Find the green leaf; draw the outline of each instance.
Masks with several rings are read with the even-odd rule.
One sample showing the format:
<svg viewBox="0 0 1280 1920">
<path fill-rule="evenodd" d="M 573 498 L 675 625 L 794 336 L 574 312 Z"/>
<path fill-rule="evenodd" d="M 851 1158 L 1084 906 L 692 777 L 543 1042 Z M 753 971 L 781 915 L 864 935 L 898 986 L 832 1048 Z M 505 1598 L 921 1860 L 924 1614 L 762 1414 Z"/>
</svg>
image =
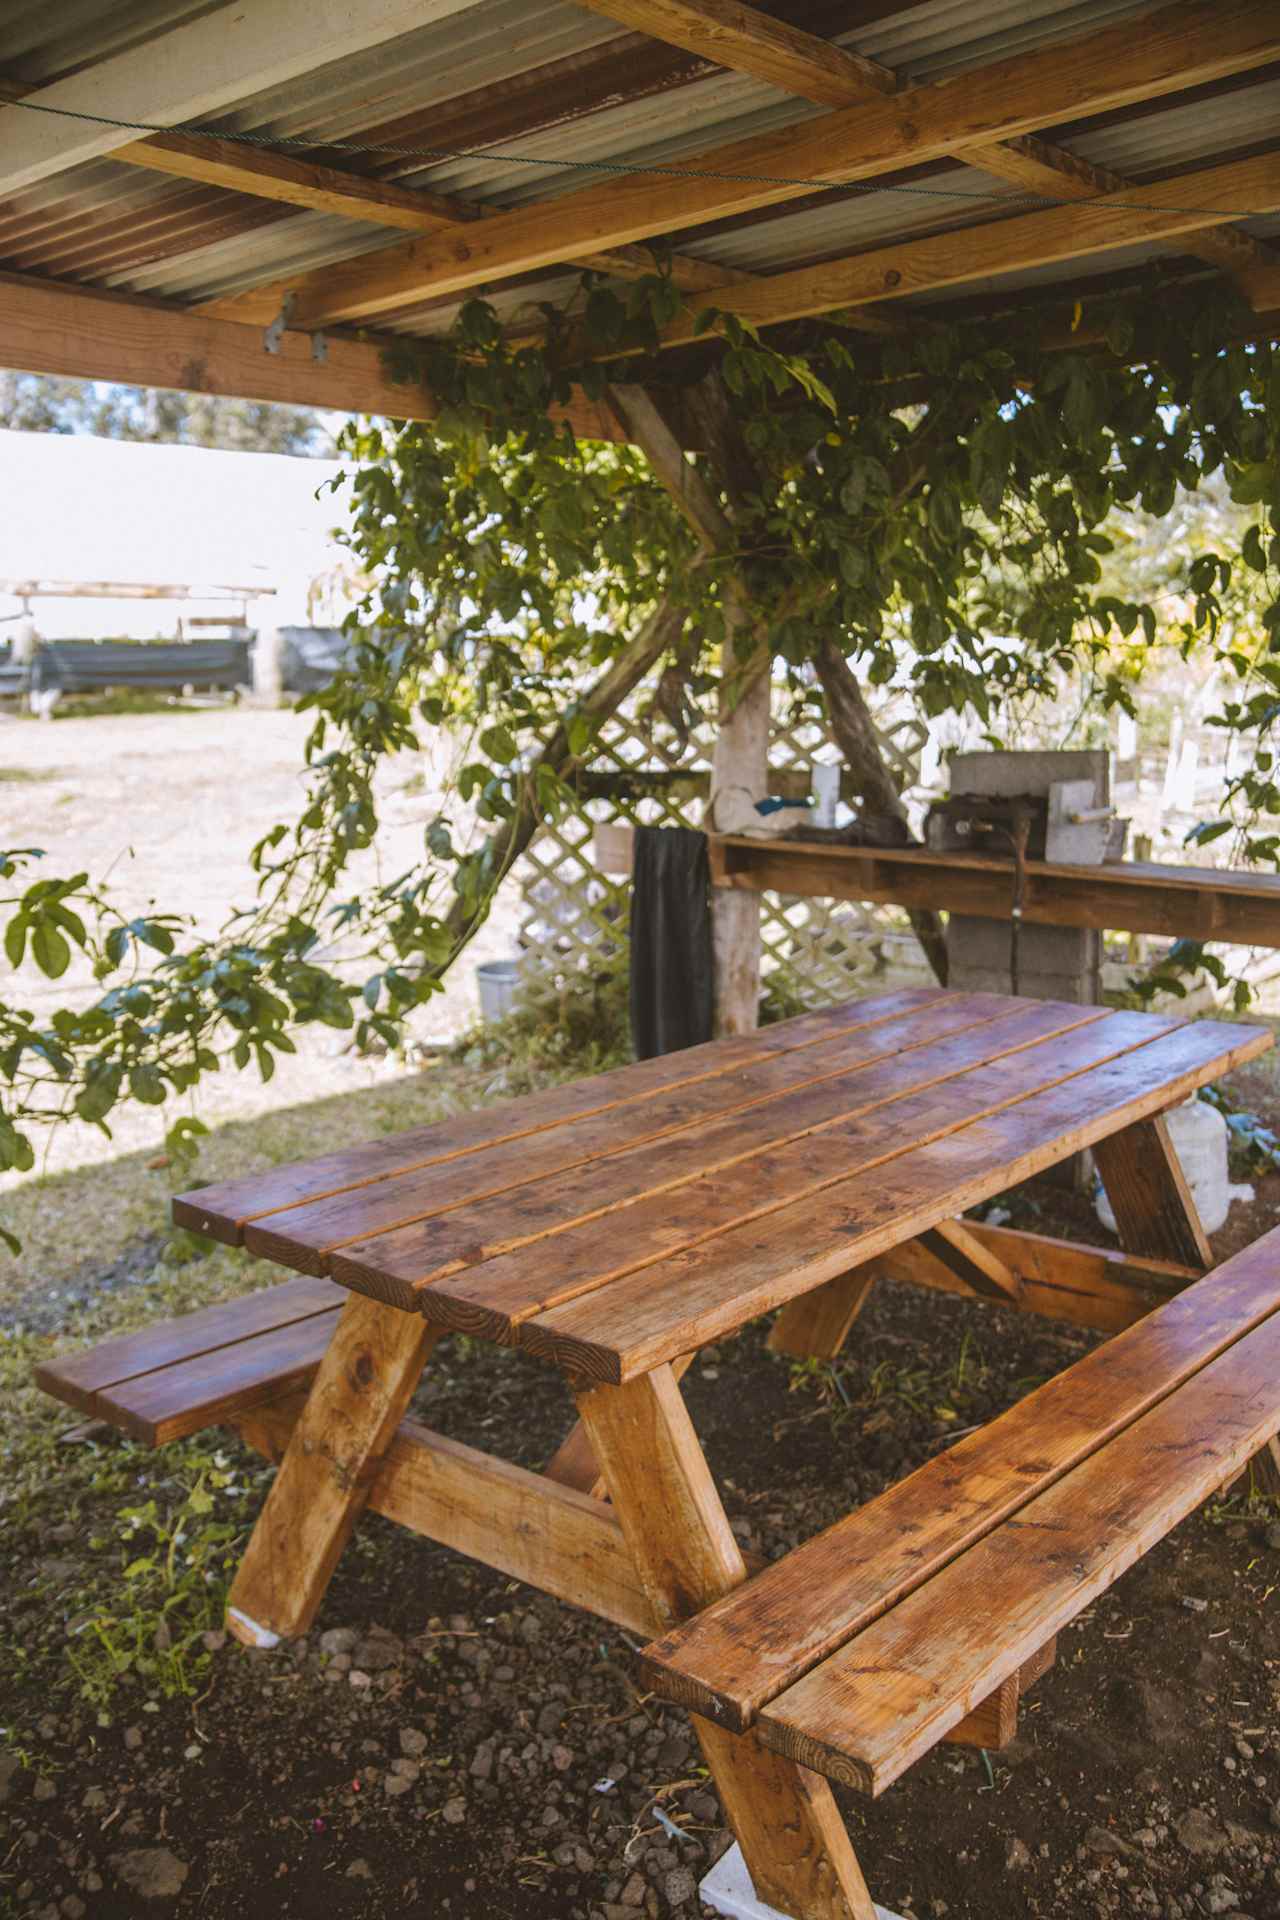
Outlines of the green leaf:
<svg viewBox="0 0 1280 1920">
<path fill-rule="evenodd" d="M 163 1105 L 167 1092 L 165 1080 L 157 1067 L 148 1063 L 140 1063 L 129 1070 L 129 1086 L 132 1096 L 144 1105 Z"/>
<path fill-rule="evenodd" d="M 21 964 L 24 956 L 29 922 L 24 913 L 18 912 L 8 923 L 5 930 L 4 943 L 6 955 L 12 966 L 16 968 Z"/>
<path fill-rule="evenodd" d="M 66 970 L 70 962 L 71 950 L 69 943 L 60 930 L 48 920 L 42 920 L 33 927 L 31 934 L 31 945 L 32 957 L 43 973 L 50 978 L 59 978 Z"/>
</svg>

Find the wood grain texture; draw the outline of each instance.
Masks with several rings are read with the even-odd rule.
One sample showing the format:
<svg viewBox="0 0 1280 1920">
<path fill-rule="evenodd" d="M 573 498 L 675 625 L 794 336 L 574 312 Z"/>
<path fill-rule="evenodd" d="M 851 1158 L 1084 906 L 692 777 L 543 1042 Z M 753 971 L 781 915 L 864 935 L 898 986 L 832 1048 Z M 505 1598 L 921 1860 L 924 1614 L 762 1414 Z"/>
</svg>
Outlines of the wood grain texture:
<svg viewBox="0 0 1280 1920">
<path fill-rule="evenodd" d="M 368 1509 L 573 1605 L 585 1608 L 633 1633 L 652 1633 L 657 1625 L 615 1513 L 601 1501 L 438 1434 L 411 1419 L 402 1421 L 373 1475 L 366 1500 Z M 299 1394 L 248 1412 L 234 1422 L 247 1442 L 271 1459 L 281 1461 L 305 1401 Z"/>
<path fill-rule="evenodd" d="M 421 1320 L 352 1296 L 344 1306 L 231 1588 L 227 1617 L 230 1630 L 251 1645 L 269 1644 L 304 1633 L 317 1612 L 334 1567 L 365 1503 L 372 1478 L 402 1418 L 438 1333 Z"/>
<path fill-rule="evenodd" d="M 584 0 L 585 4 L 606 17 L 739 72 L 744 72 L 785 92 L 825 105 L 837 106 L 895 91 L 894 76 L 880 65 L 735 0 Z"/>
<path fill-rule="evenodd" d="M 670 1367 L 622 1388 L 598 1388 L 579 1397 L 579 1409 L 649 1600 L 666 1621 L 682 1620 L 742 1582 L 747 1573 Z M 782 1911 L 815 1920 L 874 1920 L 874 1909 L 827 1782 L 766 1751 L 752 1734 L 735 1739 L 700 1721 L 695 1724 L 727 1816 L 739 1842 L 758 1893 Z"/>
<path fill-rule="evenodd" d="M 861 1264 L 1152 1112 L 1162 1110 L 1270 1045 L 1269 1033 L 1215 1022 L 1173 1030 L 1142 1047 L 1000 1109 L 1000 1087 L 992 1085 L 986 1114 L 926 1144 L 824 1188 L 820 1205 L 811 1197 L 785 1205 L 524 1322 L 519 1329 L 520 1344 L 555 1359 L 578 1379 L 625 1380 L 680 1352 L 708 1343 L 856 1264 Z M 1012 1062 L 997 1069 L 996 1082 L 1013 1072 Z M 820 1147 L 812 1140 L 807 1149 L 816 1159 Z"/>
<path fill-rule="evenodd" d="M 338 1325 L 339 1312 L 335 1310 L 306 1317 L 238 1343 L 161 1368 L 101 1390 L 96 1397 L 98 1416 L 146 1445 L 157 1447 L 234 1418 L 238 1413 L 296 1387 L 305 1386 L 314 1378 Z"/>
<path fill-rule="evenodd" d="M 1175 1031 L 1000 1111 L 997 1091 L 984 1116 L 849 1179 L 838 1179 L 798 1204 L 789 1204 L 525 1321 L 518 1331 L 521 1346 L 555 1360 L 577 1379 L 627 1380 L 674 1354 L 705 1345 L 858 1263 L 863 1263 L 1069 1156 L 1138 1117 L 1157 1112 L 1268 1047 L 1271 1038 L 1258 1030 L 1209 1022 Z"/>
<path fill-rule="evenodd" d="M 656 1615 L 671 1624 L 696 1612 L 708 1596 L 717 1597 L 746 1578 L 741 1552 L 729 1526 L 670 1366 L 665 1366 L 623 1389 L 600 1387 L 578 1397 L 578 1409 Z"/>
<path fill-rule="evenodd" d="M 1138 198 L 1129 187 L 1088 202 L 995 219 L 781 273 L 715 292 L 714 306 L 760 327 L 841 309 L 904 298 L 997 275 L 1154 241 L 1175 239 L 1223 224 L 1224 213 L 1270 212 L 1280 205 L 1280 156 L 1271 153 L 1142 184 Z M 700 316 L 711 302 L 700 296 L 663 329 L 664 345 L 686 345 L 698 337 Z"/>
<path fill-rule="evenodd" d="M 1034 923 L 1109 928 L 1280 947 L 1280 876 L 1154 863 L 1125 862 L 1089 869 L 1028 861 L 1023 906 L 1023 919 Z M 912 848 L 890 850 L 773 843 L 722 835 L 713 838 L 709 848 L 715 885 L 960 911 L 1007 922 L 1013 905 L 1014 875 L 1009 860 Z"/>
<path fill-rule="evenodd" d="M 906 989 L 798 1017 L 727 1045 L 714 1043 L 614 1070 L 562 1086 L 310 1160 L 268 1169 L 194 1190 L 172 1202 L 174 1222 L 229 1244 L 239 1245 L 247 1221 L 501 1144 L 524 1140 L 547 1129 L 567 1125 L 633 1102 L 640 1103 L 680 1087 L 689 1093 L 697 1084 L 793 1049 L 820 1046 L 840 1033 L 928 1006 L 940 997 L 935 989 Z"/>
<path fill-rule="evenodd" d="M 595 1455 L 586 1426 L 579 1418 L 543 1470 L 546 1477 L 560 1484 L 591 1495 L 598 1499 L 608 1499 L 607 1484 Z M 691 1353 L 672 1361 L 670 1370 L 673 1380 L 677 1382 L 684 1376 L 696 1356 Z"/>
<path fill-rule="evenodd" d="M 887 1492 L 800 1547 L 740 1591 L 644 1651 L 646 1674 L 658 1691 L 736 1730 L 751 1723 L 764 1704 L 820 1663 L 963 1552 L 1071 1471 L 1280 1308 L 1280 1233 L 1273 1233 L 1050 1381 L 991 1423 L 962 1439 Z"/>
<path fill-rule="evenodd" d="M 1021 1284 L 1016 1275 L 981 1238 L 971 1233 L 964 1222 L 944 1221 L 919 1236 L 921 1244 L 959 1280 L 967 1291 L 1006 1303 L 1018 1301 Z"/>
<path fill-rule="evenodd" d="M 756 1722 L 764 1743 L 874 1795 L 883 1790 L 1034 1652 L 1036 1646 L 1071 1620 L 1249 1458 L 1280 1423 L 1280 1319 L 1273 1317 L 1243 1337 L 1157 1405 L 768 1705 Z"/>
<path fill-rule="evenodd" d="M 1018 1307 L 1106 1333 L 1120 1332 L 1198 1279 L 1202 1269 L 1169 1262 L 1132 1259 L 1124 1254 L 1004 1228 L 994 1228 L 968 1218 L 964 1224 L 969 1235 L 990 1248 L 1019 1280 Z M 887 1278 L 958 1292 L 968 1291 L 954 1273 L 927 1250 L 922 1241 L 910 1239 L 874 1261 L 875 1271 Z"/>
<path fill-rule="evenodd" d="M 1099 1141 L 1094 1150 L 1095 1162 L 1115 1214 L 1118 1236 L 1127 1252 L 1198 1266 L 1202 1271 L 1212 1265 L 1213 1254 L 1188 1183 L 1174 1149 L 1163 1114 L 1155 1114 Z"/>
<path fill-rule="evenodd" d="M 912 1144 L 954 1129 L 1051 1081 L 1147 1040 L 1165 1026 L 1144 1024 L 1151 1017 L 1102 1013 L 1099 1009 L 1011 1001 L 1003 1018 L 871 1062 L 859 1070 L 635 1150 L 366 1241 L 356 1241 L 330 1255 L 329 1271 L 338 1282 L 406 1307 L 415 1305 L 436 1323 L 489 1338 L 509 1340 L 531 1317 L 655 1260 L 906 1150 Z"/>
<path fill-rule="evenodd" d="M 506 1142 L 278 1213 L 245 1226 L 244 1243 L 254 1253 L 303 1270 L 327 1270 L 331 1254 L 345 1246 L 354 1261 L 386 1249 L 385 1274 L 399 1278 L 398 1252 L 414 1266 L 420 1247 L 432 1263 L 418 1278 L 504 1250 L 553 1227 L 681 1179 L 683 1169 L 719 1164 L 753 1150 L 751 1145 L 788 1137 L 831 1112 L 856 1105 L 867 1067 L 883 1062 L 895 1071 L 899 1055 L 908 1076 L 934 1040 L 962 1033 L 979 1052 L 989 1027 L 996 1047 L 1000 1027 L 1010 1019 L 1009 1003 L 995 995 L 959 996 L 886 1020 L 695 1083 L 523 1137 L 515 1150 Z M 1074 1009 L 1075 1022 L 1099 1016 L 1095 1009 Z"/>
<path fill-rule="evenodd" d="M 979 69 L 709 150 L 697 157 L 703 177 L 656 181 L 642 174 L 579 190 L 478 223 L 442 238 L 426 238 L 300 277 L 297 283 L 297 323 L 305 327 L 360 320 L 509 274 L 570 259 L 585 247 L 610 247 L 794 198 L 815 178 L 851 182 L 1122 105 L 1265 64 L 1276 56 L 1280 35 L 1269 0 L 1189 0 L 1149 16 L 1001 60 Z"/>
<path fill-rule="evenodd" d="M 474 210 L 459 200 L 427 190 L 410 189 L 290 155 L 206 135 L 166 133 L 131 142 L 114 150 L 113 159 L 143 169 L 330 214 L 419 233 L 438 231 L 474 217 Z"/>
<path fill-rule="evenodd" d="M 1020 1699 L 1056 1660 L 1056 1637 L 1045 1644 L 1027 1661 L 973 1708 L 945 1737 L 946 1744 L 969 1746 L 994 1751 L 1009 1745 L 1016 1736 Z"/>
<path fill-rule="evenodd" d="M 785 1304 L 772 1327 L 767 1343 L 770 1350 L 802 1358 L 834 1359 L 839 1353 L 854 1322 L 866 1302 L 878 1272 L 874 1265 L 856 1267 Z"/>
<path fill-rule="evenodd" d="M 99 1394 L 142 1376 L 234 1346 L 315 1315 L 334 1315 L 346 1299 L 343 1290 L 323 1279 L 294 1279 L 107 1341 L 82 1351 L 63 1355 L 40 1363 L 33 1374 L 39 1388 L 92 1416 L 100 1415 Z"/>
</svg>

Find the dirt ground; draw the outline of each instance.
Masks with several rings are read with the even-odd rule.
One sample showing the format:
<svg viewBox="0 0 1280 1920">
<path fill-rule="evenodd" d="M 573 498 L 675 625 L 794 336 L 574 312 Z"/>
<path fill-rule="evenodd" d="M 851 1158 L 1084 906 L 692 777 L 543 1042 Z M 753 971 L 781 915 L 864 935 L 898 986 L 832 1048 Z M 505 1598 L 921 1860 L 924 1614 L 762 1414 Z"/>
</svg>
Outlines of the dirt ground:
<svg viewBox="0 0 1280 1920">
<path fill-rule="evenodd" d="M 167 1229 L 168 1171 L 147 1165 L 155 1136 L 122 1132 L 107 1163 L 98 1137 L 71 1143 L 49 1178 L 11 1193 L 25 1254 L 0 1267 L 0 1917 L 13 1920 L 537 1920 L 698 1920 L 697 1884 L 729 1839 L 686 1718 L 643 1692 L 627 1635 L 377 1519 L 362 1521 L 306 1642 L 268 1654 L 246 1651 L 220 1630 L 225 1584 L 270 1481 L 269 1469 L 222 1431 L 152 1453 L 76 1419 L 29 1384 L 39 1359 L 270 1281 L 272 1270 Z M 942 1746 L 876 1803 L 840 1796 L 875 1896 L 910 1920 L 1280 1918 L 1280 1509 L 1242 1494 L 1207 1504 L 1060 1637 L 1057 1662 L 1028 1698 L 1015 1745 L 993 1754 Z M 1088 1350 L 1089 1335 L 1000 1308 L 881 1282 L 836 1368 L 797 1366 L 767 1353 L 763 1322 L 700 1354 L 686 1395 L 739 1540 L 771 1560 L 869 1498 Z M 207 924 L 234 896 L 248 844 L 296 798 L 303 721 L 292 714 L 208 712 L 0 726 L 2 837 L 105 869 L 129 903 L 178 902 Z M 261 1099 L 236 1075 L 198 1171 L 213 1179 L 519 1092 L 574 1068 L 503 1058 L 496 1042 L 419 1075 L 331 1054 L 329 1035 Z M 524 1357 L 456 1338 L 434 1355 L 414 1410 L 436 1428 L 536 1468 L 565 1435 L 572 1409 L 556 1374 Z M 1043 1180 L 1005 1198 L 1016 1224 L 1106 1243 L 1086 1198 Z M 390 783 L 388 859 L 400 859 L 433 811 L 433 770 L 401 766 Z M 1219 1257 L 1260 1236 L 1280 1218 L 1280 1173 L 1269 1173 L 1216 1239 Z M 1275 1055 L 1234 1076 L 1231 1092 L 1280 1128 Z M 444 1035 L 471 1013 L 470 973 L 431 1014 Z M 491 927 L 476 957 L 510 951 L 514 916 Z"/>
<path fill-rule="evenodd" d="M 305 741 L 312 717 L 304 712 L 220 705 L 177 705 L 160 712 L 79 714 L 43 724 L 25 715 L 0 712 L 0 845 L 44 849 L 34 878 L 85 871 L 106 882 L 120 907 L 132 913 L 154 908 L 188 915 L 205 934 L 218 930 L 232 909 L 252 904 L 251 846 L 277 821 L 292 821 L 301 809 Z M 332 1028 L 301 1029 L 296 1057 L 281 1056 L 276 1078 L 266 1087 L 252 1073 L 225 1073 L 200 1090 L 199 1113 L 207 1123 L 241 1119 L 332 1093 L 381 1085 L 399 1070 L 383 1061 L 357 1058 Z M 394 756 L 379 782 L 382 824 L 377 856 L 383 875 L 390 878 L 423 859 L 423 830 L 442 808 L 453 747 L 442 736 L 424 756 Z M 508 886 L 446 989 L 415 1017 L 415 1036 L 427 1042 L 454 1038 L 478 1013 L 473 966 L 515 954 L 521 910 L 517 889 Z M 82 962 L 56 983 L 46 980 L 29 961 L 19 977 L 27 1005 L 48 1009 L 90 998 L 95 990 Z M 98 1130 L 78 1124 L 57 1129 L 44 1163 L 51 1173 L 103 1159 L 104 1141 Z M 114 1153 L 157 1145 L 173 1116 L 132 1105 L 113 1117 Z M 469 825 L 453 796 L 446 804 L 464 845 Z M 372 857 L 354 871 L 372 878 Z"/>
<path fill-rule="evenodd" d="M 66 1342 L 198 1303 L 246 1279 L 236 1256 L 153 1239 L 65 1280 L 61 1305 L 38 1290 L 5 1309 L 0 1382 L 11 1414 L 0 1508 L 0 1693 L 0 1912 L 17 1920 L 235 1920 L 446 1915 L 464 1920 L 695 1920 L 697 1883 L 728 1838 L 686 1719 L 640 1689 L 628 1636 L 371 1517 L 362 1523 L 307 1641 L 274 1653 L 248 1652 L 219 1631 L 222 1584 L 270 1478 L 260 1462 L 219 1433 L 153 1454 L 77 1422 L 26 1387 L 30 1362 Z M 1280 1516 L 1241 1495 L 1196 1514 L 1060 1637 L 1057 1663 L 1029 1697 L 1015 1745 L 991 1755 L 943 1746 L 877 1802 L 841 1799 L 876 1897 L 913 1920 L 1124 1915 L 1280 1917 Z M 794 1366 L 766 1352 L 763 1323 L 701 1354 L 685 1386 L 739 1540 L 771 1559 L 880 1490 L 1086 1351 L 1090 1335 L 1006 1310 L 882 1282 L 837 1368 Z M 572 1409 L 555 1373 L 524 1357 L 457 1339 L 437 1349 L 414 1410 L 438 1429 L 537 1467 L 564 1435 Z M 1269 1227 L 1280 1198 L 1280 1176 L 1269 1176 L 1220 1236 L 1219 1254 Z M 1070 1223 L 1077 1199 L 1037 1182 L 1013 1202 L 1042 1229 Z M 1241 1075 L 1240 1096 L 1275 1100 L 1266 1064 Z"/>
</svg>

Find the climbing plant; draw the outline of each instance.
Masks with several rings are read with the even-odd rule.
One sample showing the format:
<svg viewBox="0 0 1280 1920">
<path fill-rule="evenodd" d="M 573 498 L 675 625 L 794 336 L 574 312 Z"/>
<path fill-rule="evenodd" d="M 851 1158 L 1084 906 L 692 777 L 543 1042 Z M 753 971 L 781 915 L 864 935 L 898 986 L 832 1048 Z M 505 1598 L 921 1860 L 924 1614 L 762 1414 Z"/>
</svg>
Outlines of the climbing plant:
<svg viewBox="0 0 1280 1920">
<path fill-rule="evenodd" d="M 216 938 L 198 939 L 171 915 L 125 922 L 87 876 L 45 877 L 31 848 L 0 857 L 6 956 L 58 977 L 83 948 L 99 986 L 83 1007 L 43 1019 L 17 1001 L 0 1002 L 0 1168 L 32 1166 L 37 1132 L 72 1113 L 105 1127 L 122 1099 L 158 1104 L 229 1062 L 269 1074 L 296 1026 L 318 1020 L 392 1043 L 484 915 L 494 888 L 543 815 L 565 798 L 607 712 L 646 678 L 671 723 L 713 689 L 728 632 L 740 667 L 753 651 L 780 664 L 799 701 L 820 700 L 834 661 L 848 664 L 849 686 L 905 688 L 926 714 L 971 711 L 994 733 L 1009 701 L 1053 697 L 1066 678 L 1084 675 L 1095 703 L 1135 711 L 1147 662 L 1170 630 L 1159 592 L 1124 587 L 1110 529 L 1120 511 L 1162 516 L 1210 480 L 1250 515 L 1242 541 L 1194 553 L 1178 586 L 1175 644 L 1212 662 L 1224 693 L 1214 723 L 1253 742 L 1199 839 L 1236 832 L 1241 859 L 1280 862 L 1275 734 L 1280 710 L 1280 351 L 1227 292 L 1177 299 L 1152 293 L 1069 315 L 1055 336 L 1042 310 L 1005 324 L 927 324 L 876 336 L 834 318 L 758 334 L 731 316 L 706 314 L 694 345 L 663 353 L 659 336 L 681 301 L 660 263 L 624 297 L 587 277 L 571 312 L 541 314 L 536 334 L 506 335 L 492 306 L 469 302 L 448 340 L 397 346 L 392 371 L 429 387 L 439 407 L 431 423 L 359 422 L 342 437 L 354 505 L 346 538 L 373 587 L 353 618 L 351 665 L 309 705 L 308 794 L 300 816 L 266 833 L 253 855 L 255 898 Z M 446 813 L 426 826 L 420 862 L 391 881 L 358 879 L 379 830 L 374 777 L 387 754 L 414 749 L 444 725 L 468 739 L 455 791 L 483 827 L 477 843 Z M 575 392 L 621 407 L 639 390 L 726 529 L 712 540 L 655 449 L 578 438 L 564 416 Z M 349 958 L 341 973 L 319 955 L 340 932 Z M 171 1144 L 189 1145 L 195 1122 L 184 1120 Z"/>
</svg>

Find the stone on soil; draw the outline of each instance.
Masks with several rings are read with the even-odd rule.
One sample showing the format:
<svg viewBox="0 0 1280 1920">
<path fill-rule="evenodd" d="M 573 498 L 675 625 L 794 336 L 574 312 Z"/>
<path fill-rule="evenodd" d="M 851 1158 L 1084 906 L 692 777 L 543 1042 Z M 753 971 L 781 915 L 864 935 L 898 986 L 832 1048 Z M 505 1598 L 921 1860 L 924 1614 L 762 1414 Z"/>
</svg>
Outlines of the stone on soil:
<svg viewBox="0 0 1280 1920">
<path fill-rule="evenodd" d="M 188 1865 L 167 1848 L 133 1849 L 111 1856 L 110 1864 L 118 1882 L 142 1900 L 160 1900 L 174 1898 L 181 1892 L 189 1872 Z"/>
</svg>

